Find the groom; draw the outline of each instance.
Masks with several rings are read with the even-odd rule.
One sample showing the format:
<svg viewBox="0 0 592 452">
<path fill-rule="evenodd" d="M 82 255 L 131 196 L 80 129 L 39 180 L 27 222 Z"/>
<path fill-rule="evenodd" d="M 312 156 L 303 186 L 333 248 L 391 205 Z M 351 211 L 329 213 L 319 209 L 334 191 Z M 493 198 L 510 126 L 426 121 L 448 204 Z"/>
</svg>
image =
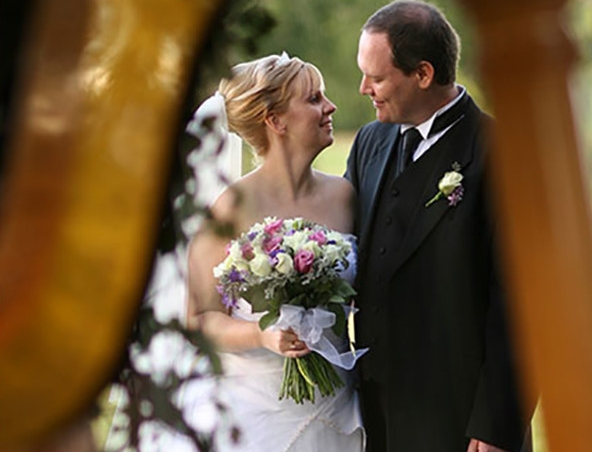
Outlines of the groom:
<svg viewBox="0 0 592 452">
<path fill-rule="evenodd" d="M 480 111 L 464 88 L 455 83 L 459 46 L 458 35 L 438 9 L 419 1 L 396 1 L 378 10 L 365 24 L 359 41 L 358 64 L 363 76 L 359 92 L 372 98 L 378 120 L 361 128 L 350 153 L 346 175 L 357 189 L 360 246 L 358 343 L 371 349 L 361 361 L 360 393 L 370 452 L 517 452 L 521 449 L 529 416 L 520 403 L 503 289 L 500 279 L 488 189 L 485 179 L 485 130 L 492 120 Z"/>
</svg>

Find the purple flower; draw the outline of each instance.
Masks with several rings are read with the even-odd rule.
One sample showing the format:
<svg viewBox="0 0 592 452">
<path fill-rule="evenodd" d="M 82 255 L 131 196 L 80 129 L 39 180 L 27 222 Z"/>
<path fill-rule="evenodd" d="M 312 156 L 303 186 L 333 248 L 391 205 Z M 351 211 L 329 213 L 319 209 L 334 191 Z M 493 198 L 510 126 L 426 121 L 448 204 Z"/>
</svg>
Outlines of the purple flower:
<svg viewBox="0 0 592 452">
<path fill-rule="evenodd" d="M 449 202 L 449 206 L 455 206 L 462 200 L 464 193 L 464 189 L 462 185 L 458 185 L 454 190 L 447 198 Z"/>
<path fill-rule="evenodd" d="M 249 241 L 251 241 L 251 242 L 255 239 L 258 234 L 256 231 L 255 231 L 248 233 L 247 238 L 248 236 Z"/>
<path fill-rule="evenodd" d="M 230 272 L 228 276 L 229 280 L 233 283 L 242 282 L 244 282 L 244 279 L 240 271 L 233 267 Z"/>
<path fill-rule="evenodd" d="M 269 253 L 269 256 L 273 258 L 275 258 L 279 253 L 283 253 L 287 252 L 283 250 L 278 248 L 279 249 L 275 249 Z"/>
<path fill-rule="evenodd" d="M 217 285 L 216 288 L 218 293 L 221 295 L 222 299 L 222 304 L 228 308 L 232 308 L 236 307 L 237 303 L 237 298 L 236 298 L 230 294 L 227 293 L 224 289 L 223 285 Z"/>
<path fill-rule="evenodd" d="M 294 257 L 294 267 L 298 273 L 307 273 L 311 270 L 314 260 L 314 253 L 309 250 L 299 250 Z"/>
</svg>

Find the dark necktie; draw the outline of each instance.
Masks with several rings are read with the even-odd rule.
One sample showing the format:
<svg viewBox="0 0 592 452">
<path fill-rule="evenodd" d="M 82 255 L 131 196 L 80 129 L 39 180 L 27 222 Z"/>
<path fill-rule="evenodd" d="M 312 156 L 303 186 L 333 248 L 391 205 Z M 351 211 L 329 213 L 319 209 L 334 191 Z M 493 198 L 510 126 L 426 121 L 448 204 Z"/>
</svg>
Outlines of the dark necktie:
<svg viewBox="0 0 592 452">
<path fill-rule="evenodd" d="M 412 163 L 412 156 L 422 138 L 423 139 L 417 128 L 413 127 L 404 132 L 398 141 L 396 174 L 399 175 Z M 464 115 L 468 99 L 467 95 L 463 94 L 462 98 L 454 105 L 443 113 L 436 117 L 429 132 L 428 137 L 430 137 L 458 121 Z"/>
<path fill-rule="evenodd" d="M 423 139 L 419 131 L 414 126 L 404 132 L 399 141 L 400 143 L 398 148 L 397 167 L 397 174 L 402 173 L 412 161 L 412 155 L 421 140 Z"/>
</svg>

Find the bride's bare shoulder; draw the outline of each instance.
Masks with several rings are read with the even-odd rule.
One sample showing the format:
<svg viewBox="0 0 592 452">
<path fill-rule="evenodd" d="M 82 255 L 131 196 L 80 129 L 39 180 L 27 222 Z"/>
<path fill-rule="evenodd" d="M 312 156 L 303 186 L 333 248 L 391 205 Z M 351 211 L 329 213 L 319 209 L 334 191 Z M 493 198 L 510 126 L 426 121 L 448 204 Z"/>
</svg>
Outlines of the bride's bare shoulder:
<svg viewBox="0 0 592 452">
<path fill-rule="evenodd" d="M 351 201 L 355 195 L 355 190 L 351 182 L 342 176 L 316 171 L 316 175 L 322 183 L 322 185 L 326 193 L 331 197 L 336 197 L 345 202 L 351 202 Z"/>
<path fill-rule="evenodd" d="M 250 226 L 253 221 L 253 213 L 258 210 L 258 195 L 257 197 L 258 183 L 260 188 L 260 182 L 250 174 L 247 174 L 223 190 L 217 198 L 212 204 L 210 208 L 211 215 L 214 221 L 225 223 L 233 227 L 238 231 L 242 231 L 246 226 Z"/>
<path fill-rule="evenodd" d="M 348 180 L 341 176 L 318 172 L 316 176 L 320 179 L 323 194 L 321 203 L 327 208 L 325 213 L 331 217 L 331 222 L 339 226 L 335 229 L 345 232 L 350 232 L 353 227 L 353 222 L 355 199 L 356 194 L 353 186 Z"/>
</svg>

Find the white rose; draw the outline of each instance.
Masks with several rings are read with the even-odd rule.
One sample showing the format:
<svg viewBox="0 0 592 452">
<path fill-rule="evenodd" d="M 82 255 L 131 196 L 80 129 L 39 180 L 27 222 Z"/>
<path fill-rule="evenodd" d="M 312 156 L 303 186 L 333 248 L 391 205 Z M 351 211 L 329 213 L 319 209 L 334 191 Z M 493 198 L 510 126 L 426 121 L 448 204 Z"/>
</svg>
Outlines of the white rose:
<svg viewBox="0 0 592 452">
<path fill-rule="evenodd" d="M 233 241 L 230 246 L 226 260 L 232 260 L 234 261 L 242 259 L 242 254 L 239 243 L 235 241 Z"/>
<path fill-rule="evenodd" d="M 215 278 L 219 278 L 224 274 L 225 268 L 223 264 L 224 264 L 224 262 L 213 268 L 213 274 Z"/>
<path fill-rule="evenodd" d="M 335 245 L 326 245 L 324 249 L 324 258 L 329 262 L 334 262 L 343 257 L 342 252 L 340 247 Z"/>
<path fill-rule="evenodd" d="M 329 231 L 327 235 L 327 241 L 331 242 L 332 241 L 338 244 L 343 243 L 344 239 L 341 233 L 334 231 Z"/>
<path fill-rule="evenodd" d="M 276 257 L 278 261 L 276 267 L 277 271 L 283 274 L 288 274 L 293 271 L 293 261 L 291 257 L 286 253 L 278 253 Z"/>
<path fill-rule="evenodd" d="M 240 245 L 236 242 L 232 242 L 232 243 L 228 251 L 228 254 L 223 262 L 218 265 L 221 271 L 229 271 L 232 267 L 236 267 L 239 270 L 247 270 L 248 266 L 247 261 L 243 258 L 242 253 L 240 249 Z"/>
<path fill-rule="evenodd" d="M 315 255 L 313 256 L 317 257 L 321 253 L 321 249 L 317 242 L 315 241 L 307 241 L 302 247 L 302 249 L 310 251 Z"/>
<path fill-rule="evenodd" d="M 264 277 L 269 275 L 271 273 L 272 269 L 268 256 L 264 254 L 258 254 L 249 262 L 250 270 L 257 276 Z"/>
<path fill-rule="evenodd" d="M 463 175 L 455 171 L 451 171 L 444 174 L 443 178 L 440 181 L 438 187 L 443 194 L 447 196 L 451 194 L 456 188 L 460 186 L 463 179 Z"/>
<path fill-rule="evenodd" d="M 303 231 L 296 231 L 293 235 L 284 237 L 284 243 L 289 247 L 296 251 L 300 250 L 308 240 L 308 233 Z"/>
</svg>

